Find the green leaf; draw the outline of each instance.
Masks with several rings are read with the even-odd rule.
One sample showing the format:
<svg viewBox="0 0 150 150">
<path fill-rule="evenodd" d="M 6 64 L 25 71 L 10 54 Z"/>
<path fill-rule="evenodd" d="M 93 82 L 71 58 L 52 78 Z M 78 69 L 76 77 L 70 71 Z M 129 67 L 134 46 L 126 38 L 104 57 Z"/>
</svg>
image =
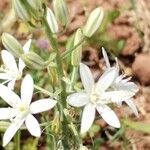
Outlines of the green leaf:
<svg viewBox="0 0 150 150">
<path fill-rule="evenodd" d="M 128 119 L 124 119 L 123 121 L 124 125 L 128 127 L 129 128 L 133 129 L 137 131 L 145 132 L 146 133 L 150 133 L 150 125 L 145 123 L 132 121 Z"/>
</svg>

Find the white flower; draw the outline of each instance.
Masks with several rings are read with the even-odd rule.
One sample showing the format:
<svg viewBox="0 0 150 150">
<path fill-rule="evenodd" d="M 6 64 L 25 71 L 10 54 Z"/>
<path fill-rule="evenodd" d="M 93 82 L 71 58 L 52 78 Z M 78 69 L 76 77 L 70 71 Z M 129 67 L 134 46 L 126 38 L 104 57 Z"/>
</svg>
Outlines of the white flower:
<svg viewBox="0 0 150 150">
<path fill-rule="evenodd" d="M 133 104 L 133 100 L 132 97 L 137 93 L 139 89 L 137 85 L 133 82 L 130 81 L 131 77 L 126 78 L 126 75 L 124 74 L 119 75 L 119 66 L 117 58 L 116 59 L 116 76 L 114 81 L 111 86 L 114 90 L 118 90 L 123 92 L 122 93 L 121 95 L 116 95 L 112 100 L 112 101 L 117 103 L 120 107 L 123 101 L 127 103 L 130 108 L 132 109 L 136 116 L 138 116 L 138 112 L 136 107 L 134 103 Z M 108 70 L 112 68 L 109 61 L 107 54 L 104 48 L 102 48 L 103 57 L 104 57 L 106 64 L 106 68 L 107 66 L 106 70 Z"/>
<path fill-rule="evenodd" d="M 40 126 L 37 120 L 33 115 L 41 112 L 46 111 L 54 107 L 56 103 L 56 101 L 48 98 L 46 99 L 41 99 L 37 101 L 31 103 L 33 92 L 33 80 L 31 76 L 30 75 L 26 75 L 22 82 L 21 87 L 21 98 L 15 93 L 7 87 L 4 85 L 0 84 L 0 97 L 11 106 L 7 108 L 0 108 L 0 119 L 9 119 L 13 122 L 11 124 L 5 132 L 4 134 L 3 141 L 3 146 L 7 145 L 13 137 L 17 131 L 22 125 L 25 121 L 25 124 L 30 133 L 34 136 L 38 137 L 41 135 L 41 131 Z"/>
<path fill-rule="evenodd" d="M 16 61 L 13 55 L 9 52 L 5 50 L 2 50 L 1 54 L 4 65 L 0 68 L 1 73 L 0 74 L 0 79 L 2 80 L 6 80 L 3 83 L 3 84 L 8 83 L 8 87 L 13 90 L 14 88 L 14 87 L 16 80 L 17 80 L 21 79 L 23 70 L 25 66 L 25 65 L 21 58 L 19 60 L 18 67 Z M 31 39 L 27 41 L 23 48 L 24 52 L 27 53 L 29 51 L 31 43 Z"/>
<path fill-rule="evenodd" d="M 116 95 L 115 91 L 110 93 L 109 90 L 107 93 L 107 91 L 113 82 L 116 75 L 116 69 L 112 67 L 112 68 L 107 71 L 105 71 L 98 81 L 99 82 L 95 83 L 90 70 L 86 65 L 82 64 L 80 64 L 80 72 L 81 80 L 85 89 L 85 92 L 81 92 L 72 94 L 67 97 L 67 102 L 72 106 L 76 107 L 80 107 L 85 105 L 82 116 L 81 123 L 81 134 L 82 134 L 89 130 L 89 129 L 94 121 L 95 115 L 96 110 L 97 110 L 104 120 L 110 125 L 114 127 L 119 128 L 120 127 L 120 123 L 117 116 L 116 115 L 113 110 L 110 109 L 107 105 L 109 102 L 110 104 L 110 96 L 111 98 L 114 94 Z M 108 97 L 107 95 L 108 92 Z"/>
</svg>

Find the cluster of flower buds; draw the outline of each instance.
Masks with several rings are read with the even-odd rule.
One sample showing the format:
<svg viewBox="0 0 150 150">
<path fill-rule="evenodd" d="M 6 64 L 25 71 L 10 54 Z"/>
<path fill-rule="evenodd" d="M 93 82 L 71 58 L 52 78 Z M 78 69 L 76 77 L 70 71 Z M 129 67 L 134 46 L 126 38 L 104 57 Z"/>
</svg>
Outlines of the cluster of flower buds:
<svg viewBox="0 0 150 150">
<path fill-rule="evenodd" d="M 26 22 L 32 22 L 32 20 L 38 21 L 43 14 L 44 12 L 42 5 L 43 1 L 42 3 L 42 0 L 24 0 L 26 1 L 20 0 L 13 0 L 13 7 L 15 11 L 17 16 L 21 19 Z"/>
<path fill-rule="evenodd" d="M 22 47 L 20 43 L 11 35 L 7 33 L 3 33 L 2 38 L 2 42 L 4 46 L 9 52 L 15 56 L 15 57 L 20 58 L 23 60 L 27 67 L 34 69 L 41 70 L 47 67 L 47 63 L 40 57 L 42 56 L 40 56 L 34 52 L 29 52 L 29 51 L 31 44 L 31 40 L 29 40 L 29 42 L 24 46 L 26 47 Z"/>
</svg>

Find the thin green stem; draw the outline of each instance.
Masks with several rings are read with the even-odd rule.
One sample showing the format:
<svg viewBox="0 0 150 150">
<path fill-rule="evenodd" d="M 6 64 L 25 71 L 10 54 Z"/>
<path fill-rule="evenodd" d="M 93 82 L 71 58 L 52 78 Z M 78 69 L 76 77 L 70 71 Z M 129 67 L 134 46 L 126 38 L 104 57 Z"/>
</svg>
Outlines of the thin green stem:
<svg viewBox="0 0 150 150">
<path fill-rule="evenodd" d="M 34 88 L 49 96 L 52 98 L 56 96 L 52 93 L 51 93 L 48 91 L 36 85 L 34 85 Z"/>
<path fill-rule="evenodd" d="M 62 63 L 61 62 L 61 57 L 60 52 L 58 48 L 58 44 L 54 36 L 53 35 L 53 34 L 50 29 L 48 24 L 45 18 L 43 18 L 43 22 L 45 27 L 45 31 L 47 35 L 48 39 L 49 37 L 49 42 L 50 42 L 53 49 L 56 53 L 56 57 L 57 69 L 59 80 L 61 84 L 62 91 L 61 96 L 61 102 L 64 108 L 66 107 L 66 98 L 65 100 L 66 96 L 66 86 L 62 79 L 63 75 L 64 76 Z"/>
<path fill-rule="evenodd" d="M 69 54 L 72 52 L 85 41 L 85 37 L 83 37 L 81 41 L 72 48 L 71 49 L 66 51 L 62 53 L 61 58 L 62 59 L 66 58 L 68 55 Z"/>
<path fill-rule="evenodd" d="M 73 88 L 77 78 L 78 68 L 78 66 L 73 66 L 73 69 L 71 77 L 71 84 L 69 88 L 69 91 L 72 91 Z"/>
<path fill-rule="evenodd" d="M 18 130 L 15 136 L 15 150 L 21 150 L 20 147 L 20 137 L 21 133 L 20 130 Z"/>
<path fill-rule="evenodd" d="M 61 108 L 60 112 L 63 118 L 62 123 L 62 129 L 64 137 L 62 140 L 64 148 L 68 148 L 69 143 L 67 142 L 69 142 L 68 137 L 67 127 L 68 123 L 64 115 L 65 114 L 62 114 L 63 111 L 62 110 L 67 107 L 66 100 L 66 86 L 63 80 L 62 79 L 64 75 L 62 61 L 59 49 L 58 50 L 58 45 L 57 41 L 53 35 L 53 34 L 50 29 L 48 24 L 45 18 L 43 18 L 43 24 L 45 27 L 45 33 L 46 33 L 50 43 L 53 49 L 56 53 L 56 60 L 57 68 L 57 72 L 61 87 L 62 91 L 60 97 L 60 103 L 61 105 L 60 110 Z M 59 102 L 57 103 L 59 104 Z M 57 106 L 59 107 L 59 105 Z"/>
</svg>

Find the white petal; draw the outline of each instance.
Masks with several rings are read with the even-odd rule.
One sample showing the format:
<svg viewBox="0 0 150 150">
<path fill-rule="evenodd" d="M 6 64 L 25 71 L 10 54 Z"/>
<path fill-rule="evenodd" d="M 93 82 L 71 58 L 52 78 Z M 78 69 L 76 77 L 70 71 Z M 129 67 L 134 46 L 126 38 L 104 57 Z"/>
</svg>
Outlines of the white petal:
<svg viewBox="0 0 150 150">
<path fill-rule="evenodd" d="M 12 91 L 14 88 L 16 80 L 11 80 L 8 84 L 8 89 L 9 87 Z"/>
<path fill-rule="evenodd" d="M 87 67 L 89 66 L 87 66 L 82 63 L 80 65 L 80 74 L 82 83 L 87 93 L 90 94 L 92 89 L 92 87 L 94 84 L 94 80 L 91 72 L 89 68 Z"/>
<path fill-rule="evenodd" d="M 9 126 L 4 134 L 3 139 L 3 146 L 6 146 L 10 141 L 21 126 L 23 124 L 24 120 L 24 119 L 20 120 L 18 121 L 20 122 L 14 122 Z"/>
<path fill-rule="evenodd" d="M 86 105 L 83 111 L 81 122 L 81 132 L 80 130 L 81 134 L 82 134 L 88 131 L 92 125 L 94 121 L 95 115 L 95 106 L 89 103 L 90 104 Z"/>
<path fill-rule="evenodd" d="M 110 87 L 114 80 L 116 75 L 116 69 L 113 67 L 109 69 L 104 72 L 98 81 L 96 87 L 96 91 L 99 92 L 103 92 L 108 88 Z"/>
<path fill-rule="evenodd" d="M 34 114 L 42 112 L 47 111 L 54 107 L 56 105 L 57 101 L 56 100 L 48 99 L 41 99 L 36 101 L 32 103 L 31 102 L 30 109 L 31 113 Z"/>
<path fill-rule="evenodd" d="M 27 128 L 31 134 L 32 135 L 38 137 L 40 137 L 41 133 L 40 125 L 39 124 L 37 120 L 33 115 L 29 114 L 26 118 L 25 123 Z"/>
<path fill-rule="evenodd" d="M 111 67 L 110 64 L 107 53 L 106 52 L 104 48 L 102 46 L 102 53 L 105 61 L 106 63 L 106 65 L 109 69 Z"/>
<path fill-rule="evenodd" d="M 122 81 L 115 85 L 115 87 L 119 90 L 124 90 L 135 93 L 138 92 L 139 88 L 138 87 L 135 83 L 131 82 L 127 82 L 123 83 L 123 81 L 126 79 L 123 79 Z"/>
<path fill-rule="evenodd" d="M 9 70 L 13 70 L 15 72 L 19 72 L 17 66 L 14 56 L 9 52 L 5 50 L 2 50 L 1 55 L 2 55 L 2 59 L 4 64 Z"/>
<path fill-rule="evenodd" d="M 10 119 L 16 116 L 17 115 L 17 111 L 15 109 L 11 108 L 0 108 L 0 120 Z"/>
<path fill-rule="evenodd" d="M 97 106 L 96 108 L 99 113 L 106 122 L 107 123 L 112 126 L 116 128 L 119 128 L 120 127 L 120 123 L 118 118 L 114 112 L 114 111 L 111 110 L 108 106 L 104 105 L 102 106 Z"/>
<path fill-rule="evenodd" d="M 19 64 L 18 69 L 19 67 L 19 71 L 22 75 L 23 69 L 24 69 L 26 65 L 25 64 L 21 58 L 19 58 Z"/>
<path fill-rule="evenodd" d="M 24 52 L 27 53 L 29 52 L 32 40 L 30 38 L 25 44 L 23 47 Z"/>
<path fill-rule="evenodd" d="M 34 85 L 33 80 L 32 78 L 29 74 L 25 76 L 22 82 L 21 87 L 21 100 L 24 101 L 28 106 L 30 103 L 32 98 L 33 92 L 33 83 Z"/>
<path fill-rule="evenodd" d="M 102 94 L 101 98 L 107 100 L 109 100 L 116 103 L 124 101 L 129 99 L 135 95 L 135 93 L 122 90 L 118 90 L 120 91 L 114 91 L 106 92 L 103 94 Z"/>
<path fill-rule="evenodd" d="M 2 99 L 10 105 L 10 106 L 15 107 L 20 103 L 21 103 L 21 101 L 18 95 L 15 94 L 17 93 L 15 93 L 7 87 L 1 84 L 0 85 L 0 97 L 2 97 Z"/>
<path fill-rule="evenodd" d="M 9 80 L 7 79 L 11 80 L 13 78 L 11 76 L 6 73 L 0 73 L 0 79 L 5 80 Z"/>
<path fill-rule="evenodd" d="M 89 97 L 88 99 L 87 94 L 83 93 L 74 93 L 72 94 L 67 97 L 67 101 L 69 105 L 76 107 L 80 107 L 86 105 L 89 101 Z"/>
<path fill-rule="evenodd" d="M 136 106 L 132 100 L 133 99 L 129 99 L 125 101 L 132 110 L 137 117 L 138 117 L 138 111 Z"/>
</svg>

